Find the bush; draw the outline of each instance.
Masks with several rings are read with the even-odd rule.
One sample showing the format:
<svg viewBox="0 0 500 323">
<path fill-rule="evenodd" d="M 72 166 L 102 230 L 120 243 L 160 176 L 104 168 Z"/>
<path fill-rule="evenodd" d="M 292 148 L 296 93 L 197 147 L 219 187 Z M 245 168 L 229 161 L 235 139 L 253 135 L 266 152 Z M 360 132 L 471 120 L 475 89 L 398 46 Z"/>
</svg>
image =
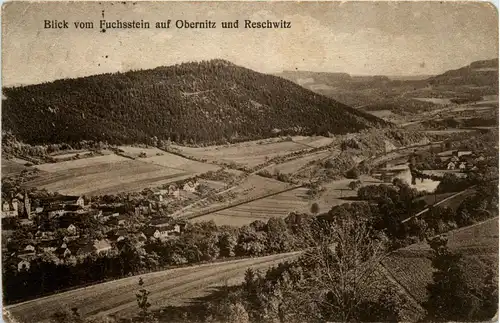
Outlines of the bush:
<svg viewBox="0 0 500 323">
<path fill-rule="evenodd" d="M 349 179 L 358 179 L 360 175 L 360 173 L 356 166 L 352 168 L 346 172 L 345 176 Z"/>
</svg>

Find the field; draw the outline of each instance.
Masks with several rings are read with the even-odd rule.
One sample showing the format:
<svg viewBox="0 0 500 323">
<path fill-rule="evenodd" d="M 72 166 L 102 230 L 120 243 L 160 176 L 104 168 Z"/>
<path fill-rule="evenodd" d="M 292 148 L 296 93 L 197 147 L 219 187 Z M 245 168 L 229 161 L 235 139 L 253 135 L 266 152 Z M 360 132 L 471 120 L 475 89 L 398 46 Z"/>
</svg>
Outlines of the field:
<svg viewBox="0 0 500 323">
<path fill-rule="evenodd" d="M 90 195 L 113 194 L 121 192 L 139 191 L 148 187 L 154 187 L 191 177 L 199 173 L 218 169 L 216 165 L 205 164 L 193 161 L 168 153 L 163 153 L 163 155 L 146 158 L 131 159 L 113 154 L 108 155 L 39 165 L 35 166 L 42 171 L 38 177 L 25 185 L 29 187 L 43 188 L 63 194 L 80 195 Z"/>
<path fill-rule="evenodd" d="M 450 129 L 440 130 L 429 130 L 423 131 L 427 134 L 432 135 L 448 135 L 457 133 L 468 132 L 474 132 L 477 130 L 471 129 L 464 129 L 452 128 L 448 128 Z"/>
<path fill-rule="evenodd" d="M 295 159 L 276 165 L 270 165 L 264 169 L 268 171 L 272 174 L 278 171 L 282 173 L 289 174 L 293 174 L 298 171 L 312 161 L 321 160 L 333 154 L 329 151 L 322 151 L 315 153 L 309 154 L 303 157 Z"/>
<path fill-rule="evenodd" d="M 194 157 L 198 159 L 204 159 L 210 162 L 214 162 L 235 163 L 242 166 L 253 167 L 264 163 L 269 159 L 279 156 L 285 155 L 292 152 L 310 148 L 302 144 L 291 141 L 271 142 L 270 143 L 264 142 L 260 144 L 254 141 L 224 146 L 215 146 L 199 148 L 195 148 L 180 146 L 175 147 L 185 155 Z"/>
<path fill-rule="evenodd" d="M 27 162 L 22 163 L 21 161 L 13 159 L 3 159 L 2 157 L 1 164 L 1 175 L 2 177 L 17 174 L 24 170 L 25 169 L 27 169 L 27 167 L 23 165 Z"/>
<path fill-rule="evenodd" d="M 327 146 L 333 143 L 334 139 L 329 137 L 317 136 L 295 136 L 291 138 L 294 142 L 308 146 L 313 148 L 317 148 Z"/>
<path fill-rule="evenodd" d="M 257 220 L 267 221 L 270 217 L 277 217 L 284 218 L 291 212 L 296 212 L 309 213 L 312 204 L 316 202 L 319 206 L 322 213 L 328 211 L 331 207 L 352 201 L 343 198 L 357 196 L 356 191 L 350 190 L 347 185 L 353 180 L 343 179 L 325 185 L 325 190 L 318 198 L 310 198 L 307 194 L 308 188 L 298 188 L 240 205 L 198 217 L 191 220 L 196 222 L 213 220 L 217 225 L 225 225 L 240 226 L 245 225 Z M 362 176 L 363 185 L 369 185 L 375 182 L 381 182 L 367 176 Z"/>
<path fill-rule="evenodd" d="M 424 102 L 428 102 L 439 105 L 446 105 L 451 103 L 450 99 L 444 98 L 414 98 L 412 99 Z"/>
<path fill-rule="evenodd" d="M 150 291 L 149 300 L 152 305 L 150 309 L 155 310 L 168 305 L 185 305 L 200 297 L 207 295 L 214 287 L 224 285 L 227 281 L 228 285 L 241 283 L 248 267 L 257 270 L 264 270 L 281 262 L 292 259 L 300 253 L 294 252 L 257 258 L 238 260 L 200 265 L 168 270 L 141 275 L 144 282 L 144 288 Z M 83 317 L 94 317 L 104 315 L 116 315 L 116 317 L 131 317 L 138 312 L 136 300 L 137 285 L 139 277 L 135 276 L 62 293 L 10 306 L 4 307 L 4 312 L 21 323 L 47 322 L 48 318 L 57 310 L 77 307 Z"/>
<path fill-rule="evenodd" d="M 473 284 L 478 284 L 486 277 L 487 269 L 494 269 L 498 264 L 498 218 L 493 218 L 482 223 L 462 228 L 452 231 L 447 234 L 449 240 L 448 245 L 452 250 L 460 251 L 464 256 L 464 260 L 467 271 L 467 278 Z M 383 262 L 384 266 L 400 284 L 404 286 L 408 292 L 420 302 L 425 300 L 427 296 L 426 285 L 432 281 L 432 268 L 430 258 L 430 248 L 425 242 L 416 244 L 400 249 L 393 253 Z"/>
<path fill-rule="evenodd" d="M 261 199 L 209 214 L 193 219 L 194 222 L 207 221 L 213 220 L 216 224 L 221 225 L 241 226 L 249 224 L 257 220 L 261 220 L 265 222 L 272 217 L 286 217 L 289 212 L 295 211 L 308 212 L 308 205 L 313 203 L 306 198 L 306 193 L 307 189 L 303 188 L 300 188 L 278 194 L 268 198 Z"/>
<path fill-rule="evenodd" d="M 263 196 L 284 190 L 291 186 L 290 184 L 267 178 L 256 175 L 250 175 L 237 186 L 229 190 L 225 193 L 221 194 L 221 201 L 206 200 L 198 203 L 187 211 L 179 214 L 182 217 L 191 217 L 197 214 L 210 212 L 210 210 L 217 210 L 224 207 L 240 203 Z M 210 214 L 209 214 L 193 219 L 193 221 L 209 221 L 214 217 Z M 215 223 L 219 224 L 218 219 Z M 224 223 L 229 225 L 232 223 Z"/>
<path fill-rule="evenodd" d="M 148 157 L 139 159 L 141 161 L 164 167 L 166 167 L 174 169 L 178 169 L 194 173 L 204 173 L 210 171 L 215 171 L 221 168 L 213 164 L 205 163 L 200 162 L 187 159 L 171 153 L 163 152 L 163 154 L 159 156 Z"/>
</svg>

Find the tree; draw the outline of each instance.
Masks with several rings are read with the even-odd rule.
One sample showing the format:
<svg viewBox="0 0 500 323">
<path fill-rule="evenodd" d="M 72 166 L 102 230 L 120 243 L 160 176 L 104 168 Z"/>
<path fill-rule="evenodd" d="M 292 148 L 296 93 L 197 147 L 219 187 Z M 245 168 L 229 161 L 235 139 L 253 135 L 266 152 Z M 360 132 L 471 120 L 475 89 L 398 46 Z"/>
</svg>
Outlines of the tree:
<svg viewBox="0 0 500 323">
<path fill-rule="evenodd" d="M 462 256 L 457 253 L 451 252 L 447 246 L 447 238 L 439 236 L 428 241 L 432 249 L 432 265 L 434 269 L 433 276 L 433 280 L 427 287 L 429 295 L 428 299 L 423 305 L 427 312 L 427 319 L 431 321 L 470 321 L 474 319 L 474 313 L 479 306 L 480 301 L 466 283 L 463 270 L 460 264 Z"/>
<path fill-rule="evenodd" d="M 268 252 L 275 253 L 287 252 L 291 250 L 294 242 L 293 240 L 293 236 L 289 234 L 287 229 L 287 225 L 284 220 L 285 219 L 272 217 L 268 220 L 266 228 L 268 242 L 267 245 Z"/>
<path fill-rule="evenodd" d="M 237 241 L 236 238 L 232 232 L 228 231 L 223 231 L 219 236 L 219 237 L 218 245 L 220 250 L 220 255 L 223 257 L 233 257 L 235 254 L 235 246 L 237 245 Z"/>
<path fill-rule="evenodd" d="M 360 173 L 357 167 L 354 167 L 352 168 L 346 172 L 345 176 L 349 179 L 358 179 L 360 175 Z"/>
<path fill-rule="evenodd" d="M 137 303 L 140 310 L 139 318 L 140 318 L 142 322 L 149 322 L 148 319 L 150 316 L 149 312 L 149 308 L 151 305 L 148 300 L 148 295 L 149 297 L 150 292 L 144 288 L 144 282 L 142 278 L 143 277 L 141 277 L 138 284 L 140 289 L 136 295 Z"/>
<path fill-rule="evenodd" d="M 319 205 L 317 204 L 319 203 L 314 202 L 311 206 L 310 210 L 312 214 L 317 215 L 319 213 L 320 209 Z"/>
<path fill-rule="evenodd" d="M 348 186 L 349 188 L 349 189 L 353 190 L 357 190 L 361 185 L 361 181 L 357 180 L 355 181 L 351 181 Z"/>
<path fill-rule="evenodd" d="M 360 316 L 363 311 L 363 301 L 370 298 L 377 290 L 386 290 L 387 282 L 379 278 L 377 271 L 387 249 L 387 239 L 381 233 L 374 231 L 368 221 L 360 215 L 351 212 L 338 213 L 332 220 L 328 235 L 324 235 L 323 241 L 315 248 L 300 259 L 301 266 L 306 270 L 305 278 L 296 289 L 300 290 L 304 306 L 309 307 L 314 304 L 322 321 L 339 321 L 343 322 L 361 320 Z M 388 306 L 385 309 L 387 316 L 399 316 L 398 309 Z M 388 318 L 381 318 L 382 322 Z"/>
</svg>

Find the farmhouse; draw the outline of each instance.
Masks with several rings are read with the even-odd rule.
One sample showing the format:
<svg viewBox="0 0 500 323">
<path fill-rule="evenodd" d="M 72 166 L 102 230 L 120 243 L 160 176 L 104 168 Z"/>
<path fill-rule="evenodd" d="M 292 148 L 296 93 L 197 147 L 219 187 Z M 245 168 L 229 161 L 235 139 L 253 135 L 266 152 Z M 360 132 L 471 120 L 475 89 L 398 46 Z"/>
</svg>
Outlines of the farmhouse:
<svg viewBox="0 0 500 323">
<path fill-rule="evenodd" d="M 451 161 L 449 163 L 448 161 L 447 168 L 449 170 L 454 170 L 456 165 L 455 166 L 455 162 Z"/>
</svg>

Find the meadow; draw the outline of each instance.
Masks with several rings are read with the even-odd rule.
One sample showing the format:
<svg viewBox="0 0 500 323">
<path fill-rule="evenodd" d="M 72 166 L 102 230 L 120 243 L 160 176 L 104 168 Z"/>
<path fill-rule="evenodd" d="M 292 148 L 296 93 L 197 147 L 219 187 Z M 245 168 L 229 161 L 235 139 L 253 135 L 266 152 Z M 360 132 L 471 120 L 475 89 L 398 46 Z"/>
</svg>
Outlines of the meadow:
<svg viewBox="0 0 500 323">
<path fill-rule="evenodd" d="M 121 147 L 122 151 L 132 156 L 126 157 L 114 154 L 66 161 L 55 163 L 49 163 L 35 166 L 41 171 L 38 177 L 25 184 L 30 187 L 44 188 L 48 190 L 71 195 L 96 195 L 138 191 L 148 187 L 155 187 L 185 179 L 210 170 L 218 170 L 219 166 L 197 162 L 152 148 L 147 149 L 132 147 Z M 143 158 L 135 157 L 144 152 L 155 156 Z"/>
<path fill-rule="evenodd" d="M 249 167 L 254 167 L 264 163 L 270 159 L 280 156 L 286 155 L 292 152 L 312 148 L 292 141 L 269 142 L 255 141 L 237 144 L 222 146 L 213 146 L 197 148 L 180 146 L 174 146 L 183 154 L 198 159 L 207 160 L 208 162 L 227 163 L 234 163 L 238 165 Z"/>
</svg>

